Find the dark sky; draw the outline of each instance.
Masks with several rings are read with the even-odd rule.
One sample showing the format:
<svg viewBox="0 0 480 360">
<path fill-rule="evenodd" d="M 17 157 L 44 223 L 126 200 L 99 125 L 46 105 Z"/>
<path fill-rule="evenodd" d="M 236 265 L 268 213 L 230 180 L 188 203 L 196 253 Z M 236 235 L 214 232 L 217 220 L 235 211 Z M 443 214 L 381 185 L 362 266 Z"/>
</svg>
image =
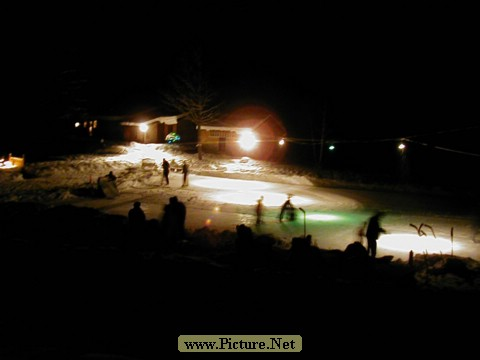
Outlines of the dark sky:
<svg viewBox="0 0 480 360">
<path fill-rule="evenodd" d="M 325 108 L 329 137 L 340 138 L 401 136 L 471 125 L 478 122 L 478 111 L 475 105 L 478 78 L 476 44 L 477 25 L 472 18 L 472 8 L 440 8 L 438 4 L 404 6 L 399 4 L 381 5 L 334 5 L 304 1 L 176 1 L 172 4 L 143 5 L 135 3 L 109 5 L 74 3 L 10 8 L 5 11 L 8 24 L 4 24 L 5 89 L 8 89 L 6 113 L 17 123 L 50 116 L 48 111 L 57 107 L 59 88 L 58 74 L 62 69 L 76 68 L 86 77 L 89 112 L 116 115 L 157 104 L 179 60 L 195 47 L 202 49 L 205 67 L 222 100 L 233 103 L 262 103 L 278 113 L 295 135 L 311 134 L 312 125 L 317 131 Z"/>
</svg>

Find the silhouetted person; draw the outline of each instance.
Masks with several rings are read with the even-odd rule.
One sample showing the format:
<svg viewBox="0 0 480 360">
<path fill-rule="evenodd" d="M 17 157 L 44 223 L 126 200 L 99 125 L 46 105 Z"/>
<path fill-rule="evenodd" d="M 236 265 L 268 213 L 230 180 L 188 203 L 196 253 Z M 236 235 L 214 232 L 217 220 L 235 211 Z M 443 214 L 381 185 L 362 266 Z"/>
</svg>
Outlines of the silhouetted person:
<svg viewBox="0 0 480 360">
<path fill-rule="evenodd" d="M 108 181 L 116 183 L 116 181 L 117 177 L 113 174 L 113 171 L 111 171 L 106 175 L 98 178 L 97 182 L 99 183 L 102 180 Z"/>
<path fill-rule="evenodd" d="M 183 164 L 182 168 L 183 178 L 183 182 L 182 186 L 188 186 L 188 181 L 189 169 L 189 165 L 187 161 L 184 161 Z"/>
<path fill-rule="evenodd" d="M 356 241 L 360 242 L 363 246 L 364 244 L 364 239 L 366 235 L 366 230 L 368 222 L 366 220 L 357 230 L 357 239 Z"/>
<path fill-rule="evenodd" d="M 128 213 L 128 219 L 129 225 L 133 228 L 138 228 L 142 227 L 145 223 L 146 219 L 145 213 L 141 207 L 141 202 L 137 201 L 133 203 L 133 208 L 130 209 Z"/>
<path fill-rule="evenodd" d="M 163 173 L 161 183 L 162 186 L 165 179 L 167 185 L 169 185 L 169 179 L 170 165 L 168 161 L 164 158 L 163 157 L 162 165 Z"/>
<path fill-rule="evenodd" d="M 290 199 L 293 196 L 289 195 L 286 201 L 284 203 L 281 208 L 281 211 L 279 217 L 279 221 L 282 222 L 284 215 L 286 215 L 288 220 L 293 221 L 295 218 L 295 209 L 292 204 Z"/>
<path fill-rule="evenodd" d="M 113 171 L 110 171 L 106 176 L 108 177 L 109 181 L 116 181 L 117 177 L 113 174 Z"/>
<path fill-rule="evenodd" d="M 184 238 L 185 232 L 186 208 L 184 204 L 177 200 L 179 199 L 175 196 L 169 198 L 169 204 L 165 205 L 164 214 L 162 221 L 162 226 L 168 242 L 168 246 L 173 246 L 176 242 Z"/>
<path fill-rule="evenodd" d="M 376 257 L 377 244 L 377 240 L 381 233 L 386 233 L 386 230 L 380 226 L 380 219 L 386 214 L 383 212 L 378 212 L 369 219 L 366 232 L 367 244 L 367 254 L 374 258 Z"/>
<path fill-rule="evenodd" d="M 113 174 L 113 171 L 110 171 L 107 175 L 99 177 L 97 180 L 98 192 L 99 190 L 100 195 L 104 196 L 108 198 L 112 198 L 118 195 L 118 190 L 116 182 L 117 177 Z"/>
<path fill-rule="evenodd" d="M 414 266 L 414 255 L 413 250 L 410 250 L 409 254 L 408 263 L 409 266 L 412 267 Z"/>
<path fill-rule="evenodd" d="M 252 255 L 254 244 L 254 238 L 252 230 L 244 224 L 236 225 L 236 234 L 237 232 L 236 245 L 237 251 L 242 254 Z"/>
<path fill-rule="evenodd" d="M 263 202 L 264 198 L 262 195 L 257 201 L 256 210 L 256 223 L 257 225 L 263 223 L 263 214 L 264 206 Z"/>
<path fill-rule="evenodd" d="M 178 201 L 178 199 L 175 195 L 173 198 L 176 203 L 176 213 L 178 218 L 177 223 L 177 233 L 178 239 L 183 239 L 185 236 L 185 231 L 186 211 L 186 207 L 184 203 L 180 201 Z"/>
</svg>

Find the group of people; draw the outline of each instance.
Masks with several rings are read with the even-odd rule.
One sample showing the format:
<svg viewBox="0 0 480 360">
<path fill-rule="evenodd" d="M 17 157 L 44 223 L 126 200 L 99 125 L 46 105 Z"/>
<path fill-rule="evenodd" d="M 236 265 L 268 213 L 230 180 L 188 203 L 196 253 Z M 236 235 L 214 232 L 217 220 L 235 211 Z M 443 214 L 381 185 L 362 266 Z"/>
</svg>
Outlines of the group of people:
<svg viewBox="0 0 480 360">
<path fill-rule="evenodd" d="M 280 211 L 279 218 L 279 222 L 282 222 L 285 217 L 289 221 L 294 221 L 296 216 L 295 215 L 296 209 L 293 205 L 291 201 L 292 195 L 288 194 L 287 200 L 283 204 Z M 264 205 L 263 201 L 265 200 L 263 195 L 257 200 L 256 211 L 256 224 L 258 225 L 264 223 L 263 219 Z"/>
<path fill-rule="evenodd" d="M 161 185 L 165 184 L 164 183 L 165 181 L 166 185 L 169 185 L 170 164 L 167 159 L 163 158 L 162 163 L 162 176 Z M 188 185 L 189 165 L 186 159 L 183 163 L 182 167 L 182 171 L 183 177 L 182 187 L 188 186 Z"/>
<path fill-rule="evenodd" d="M 161 225 L 167 242 L 171 245 L 185 237 L 186 205 L 180 201 L 176 195 L 169 198 L 169 203 L 164 208 L 164 213 L 161 221 Z M 132 208 L 128 212 L 128 223 L 131 230 L 140 234 L 146 223 L 146 216 L 144 210 L 142 209 L 140 201 L 135 201 Z"/>
<path fill-rule="evenodd" d="M 186 209 L 184 204 L 178 200 L 176 196 L 169 198 L 169 203 L 165 206 L 162 224 L 167 234 L 167 238 L 172 239 L 179 239 L 183 237 L 185 229 Z M 359 229 L 357 234 L 361 243 L 363 244 L 363 238 L 367 238 L 367 254 L 375 259 L 377 251 L 377 241 L 382 233 L 386 233 L 385 229 L 381 227 L 380 220 L 386 213 L 379 211 L 365 222 Z M 141 203 L 137 200 L 133 205 L 128 214 L 129 223 L 134 227 L 140 226 L 147 220 L 144 212 L 141 208 Z M 282 222 L 285 218 L 289 221 L 294 221 L 296 209 L 291 202 L 292 195 L 288 193 L 287 200 L 282 204 L 279 216 L 279 222 Z M 257 201 L 256 210 L 256 225 L 263 224 L 264 202 L 263 194 Z M 163 173 L 161 186 L 164 181 L 169 184 L 170 163 L 164 158 L 162 163 Z M 98 179 L 99 189 L 104 181 L 113 183 L 116 190 L 116 177 L 111 170 L 108 175 Z M 182 167 L 183 179 L 183 186 L 188 186 L 189 165 L 185 160 Z"/>
<path fill-rule="evenodd" d="M 363 238 L 367 238 L 367 254 L 373 258 L 375 258 L 377 253 L 377 241 L 381 234 L 385 234 L 388 232 L 380 225 L 381 219 L 385 216 L 385 212 L 379 211 L 362 224 L 358 232 L 359 240 L 363 245 Z M 294 221 L 296 208 L 293 205 L 291 201 L 292 195 L 288 193 L 288 197 L 281 207 L 279 218 L 279 222 L 282 222 L 284 218 L 290 221 Z M 262 196 L 257 200 L 256 211 L 256 224 L 258 225 L 264 223 L 263 219 L 264 203 L 263 205 L 264 197 Z"/>
<path fill-rule="evenodd" d="M 97 180 L 97 184 L 98 190 L 100 194 L 106 197 L 113 197 L 118 195 L 118 190 L 116 181 L 118 177 L 113 174 L 113 171 L 110 171 L 107 175 L 99 177 Z M 170 165 L 169 161 L 165 158 L 163 158 L 162 163 L 162 174 L 161 187 L 164 183 L 169 186 L 170 181 L 169 177 L 170 171 Z M 185 160 L 182 165 L 182 172 L 183 176 L 182 187 L 189 186 L 189 179 L 190 167 L 187 161 Z"/>
</svg>

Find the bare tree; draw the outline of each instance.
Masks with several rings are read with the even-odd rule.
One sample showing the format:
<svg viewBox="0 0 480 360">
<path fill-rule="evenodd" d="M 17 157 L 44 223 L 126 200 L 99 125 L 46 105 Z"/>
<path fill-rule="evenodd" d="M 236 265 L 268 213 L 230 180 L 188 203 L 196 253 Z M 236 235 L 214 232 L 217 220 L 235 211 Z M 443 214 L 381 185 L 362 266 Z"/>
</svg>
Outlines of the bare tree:
<svg viewBox="0 0 480 360">
<path fill-rule="evenodd" d="M 171 78 L 172 86 L 171 91 L 164 94 L 164 103 L 194 123 L 197 129 L 197 149 L 199 159 L 202 159 L 202 148 L 200 140 L 200 136 L 201 126 L 211 123 L 218 119 L 220 105 L 216 100 L 216 95 L 211 88 L 207 76 L 204 71 L 202 57 L 200 51 L 197 50 L 192 53 L 192 56 L 181 59 L 179 69 Z"/>
</svg>

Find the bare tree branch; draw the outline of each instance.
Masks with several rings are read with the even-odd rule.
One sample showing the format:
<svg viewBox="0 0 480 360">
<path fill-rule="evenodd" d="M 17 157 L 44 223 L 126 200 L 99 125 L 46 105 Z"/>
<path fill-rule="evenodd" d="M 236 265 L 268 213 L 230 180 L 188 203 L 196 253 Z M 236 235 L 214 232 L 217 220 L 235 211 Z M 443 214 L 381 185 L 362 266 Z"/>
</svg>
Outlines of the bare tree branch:
<svg viewBox="0 0 480 360">
<path fill-rule="evenodd" d="M 216 100 L 216 95 L 211 88 L 203 69 L 203 65 L 201 55 L 199 51 L 195 51 L 191 57 L 182 59 L 179 70 L 172 76 L 171 81 L 172 86 L 171 92 L 164 95 L 163 102 L 168 106 L 181 114 L 187 114 L 188 119 L 197 125 L 205 125 L 217 120 L 220 109 L 220 105 Z"/>
</svg>

